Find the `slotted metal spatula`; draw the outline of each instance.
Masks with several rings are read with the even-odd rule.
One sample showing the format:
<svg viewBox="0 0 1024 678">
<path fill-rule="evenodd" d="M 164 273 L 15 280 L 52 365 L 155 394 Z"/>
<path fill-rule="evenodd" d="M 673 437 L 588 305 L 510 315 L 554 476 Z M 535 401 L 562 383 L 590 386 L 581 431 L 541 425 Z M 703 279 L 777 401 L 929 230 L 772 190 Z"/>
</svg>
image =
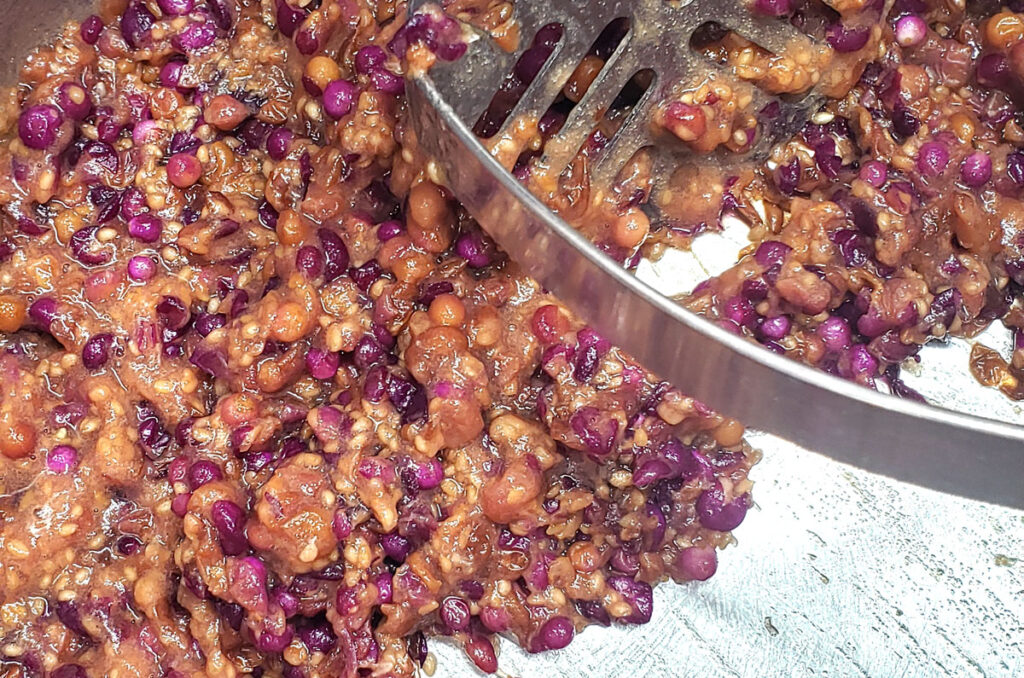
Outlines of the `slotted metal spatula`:
<svg viewBox="0 0 1024 678">
<path fill-rule="evenodd" d="M 734 76 L 728 68 L 709 59 L 691 46 L 691 37 L 712 21 L 718 30 L 732 31 L 773 54 L 783 54 L 798 41 L 814 47 L 809 37 L 782 19 L 758 13 L 739 0 L 559 0 L 516 4 L 516 20 L 520 36 L 519 48 L 509 53 L 478 31 L 465 57 L 452 64 L 440 64 L 430 73 L 435 86 L 461 120 L 472 126 L 486 110 L 496 88 L 531 44 L 530 39 L 546 26 L 559 25 L 562 38 L 507 118 L 499 135 L 528 115 L 539 119 L 557 98 L 583 57 L 612 21 L 627 19 L 629 29 L 556 135 L 546 143 L 542 165 L 555 175 L 566 167 L 627 83 L 639 72 L 646 71 L 654 78 L 621 127 L 591 164 L 592 183 L 606 185 L 639 148 L 651 148 L 656 175 L 679 165 L 679 156 L 688 153 L 685 146 L 655 132 L 650 122 L 654 108 L 680 89 L 697 84 L 711 73 L 736 88 L 743 109 L 755 113 L 769 111 L 745 153 L 722 153 L 716 160 L 720 164 L 763 160 L 775 144 L 800 129 L 824 99 L 813 86 L 796 96 L 776 97 Z"/>
<path fill-rule="evenodd" d="M 552 172 L 568 164 L 625 83 L 640 69 L 651 69 L 655 79 L 594 163 L 593 183 L 608 182 L 638 148 L 652 147 L 656 173 L 670 172 L 689 151 L 683 145 L 666 143 L 649 125 L 652 109 L 675 92 L 718 68 L 690 48 L 690 36 L 703 24 L 711 20 L 776 54 L 800 34 L 784 22 L 757 16 L 739 0 L 694 0 L 686 4 L 659 0 L 521 0 L 515 5 L 521 33 L 519 48 L 506 53 L 479 31 L 464 57 L 413 77 L 408 91 L 412 123 L 421 144 L 435 159 L 430 168 L 436 179 L 448 185 L 466 208 L 517 263 L 583 318 L 649 368 L 705 403 L 748 424 L 862 468 L 912 483 L 996 503 L 1024 508 L 1024 427 L 892 397 L 824 373 L 774 353 L 722 329 L 673 302 L 626 271 L 553 212 L 510 174 L 471 131 L 536 31 L 552 22 L 563 25 L 563 40 L 515 106 L 504 126 L 546 111 L 601 31 L 615 18 L 629 17 L 629 31 L 558 133 L 547 142 L 542 160 Z M 772 103 L 778 110 L 743 155 L 718 157 L 720 163 L 762 160 L 772 144 L 799 129 L 823 99 L 813 89 L 798 98 L 777 98 L 751 88 L 749 106 L 758 111 Z M 421 9 L 427 2 L 414 0 L 409 11 Z"/>
</svg>

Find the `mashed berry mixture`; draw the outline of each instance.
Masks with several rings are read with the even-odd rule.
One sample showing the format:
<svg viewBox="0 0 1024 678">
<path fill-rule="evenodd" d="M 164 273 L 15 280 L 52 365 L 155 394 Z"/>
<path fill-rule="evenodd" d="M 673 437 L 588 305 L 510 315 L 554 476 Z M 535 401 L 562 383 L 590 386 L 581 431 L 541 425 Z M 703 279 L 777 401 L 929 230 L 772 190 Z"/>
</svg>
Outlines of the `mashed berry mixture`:
<svg viewBox="0 0 1024 678">
<path fill-rule="evenodd" d="M 777 149 L 767 168 L 737 176 L 725 176 L 706 196 L 721 209 L 738 211 L 752 226 L 753 245 L 736 267 L 698 287 L 686 303 L 692 308 L 716 318 L 725 328 L 754 338 L 772 350 L 800 359 L 847 379 L 883 388 L 903 397 L 920 398 L 899 380 L 900 366 L 928 342 L 976 334 L 998 319 L 1015 331 L 1017 347 L 1009 361 L 979 344 L 973 350 L 970 367 L 978 379 L 1016 399 L 1024 398 L 1024 319 L 1021 309 L 1024 274 L 1024 120 L 1024 17 L 1020 3 L 984 3 L 940 2 L 897 0 L 888 19 L 888 39 L 852 73 L 858 80 L 848 95 L 824 108 L 794 141 Z M 685 234 L 717 223 L 710 212 L 703 223 L 685 222 Z"/>
<path fill-rule="evenodd" d="M 743 429 L 644 371 L 517 270 L 432 176 L 403 119 L 403 38 L 404 7 L 387 1 L 325 0 L 294 7 L 283 0 L 114 0 L 26 60 L 19 85 L 0 107 L 0 676 L 17 677 L 411 676 L 428 658 L 426 637 L 452 635 L 482 671 L 496 671 L 494 634 L 505 633 L 533 652 L 563 648 L 585 624 L 643 624 L 651 618 L 654 582 L 707 579 L 752 502 L 747 472 L 758 456 L 742 442 Z M 498 33 L 509 30 L 510 6 L 464 3 L 452 8 Z"/>
<path fill-rule="evenodd" d="M 407 19 L 402 3 L 362 0 L 131 0 L 114 0 L 27 58 L 19 84 L 0 106 L 0 677 L 409 677 L 430 663 L 428 637 L 453 636 L 480 670 L 496 671 L 495 635 L 507 634 L 531 652 L 564 648 L 586 624 L 643 624 L 652 618 L 652 583 L 708 579 L 752 502 L 747 474 L 758 455 L 743 442 L 743 428 L 649 374 L 519 272 L 440 183 L 404 119 L 405 70 L 458 59 L 466 49 L 459 23 L 436 12 Z M 689 241 L 731 211 L 751 223 L 753 244 L 736 266 L 699 286 L 684 302 L 738 333 L 843 377 L 916 398 L 899 380 L 899 366 L 928 341 L 976 333 L 998 318 L 1019 333 L 1011 359 L 977 346 L 971 365 L 982 382 L 1024 398 L 1024 151 L 1024 7 L 947 0 L 843 1 L 755 0 L 750 10 L 792 22 L 814 39 L 778 56 L 711 26 L 695 45 L 739 77 L 682 84 L 652 118 L 668 142 L 687 144 L 697 159 L 668 177 L 656 177 L 641 151 L 609 190 L 590 185 L 588 159 L 601 151 L 626 108 L 611 111 L 564 174 L 550 177 L 533 161 L 593 81 L 626 29 L 614 23 L 577 68 L 557 103 L 518 139 L 492 139 L 496 155 L 604 250 L 627 265 Z M 748 111 L 746 85 L 792 95 L 816 86 L 836 97 L 762 167 L 723 171 L 710 153 L 743 151 L 772 120 L 771 110 Z M 491 137 L 560 37 L 545 26 L 477 129 Z M 457 0 L 445 8 L 511 47 L 520 37 L 508 2 Z"/>
</svg>

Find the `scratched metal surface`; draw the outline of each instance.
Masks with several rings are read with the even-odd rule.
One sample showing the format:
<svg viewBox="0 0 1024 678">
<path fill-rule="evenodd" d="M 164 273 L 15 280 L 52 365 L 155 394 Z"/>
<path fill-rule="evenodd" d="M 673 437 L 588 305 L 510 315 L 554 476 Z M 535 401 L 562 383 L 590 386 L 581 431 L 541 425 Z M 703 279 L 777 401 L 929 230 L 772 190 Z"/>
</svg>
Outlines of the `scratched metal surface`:
<svg viewBox="0 0 1024 678">
<path fill-rule="evenodd" d="M 654 617 L 646 627 L 586 629 L 566 651 L 530 656 L 504 641 L 499 662 L 506 673 L 523 678 L 565 676 L 601 678 L 674 678 L 846 676 L 879 677 L 1012 677 L 1024 675 L 1024 562 L 1024 522 L 1024 513 L 957 499 L 863 473 L 759 434 L 751 439 L 766 452 L 756 471 L 755 495 L 758 506 L 736 532 L 739 544 L 722 552 L 719 572 L 709 582 L 656 587 Z M 455 648 L 438 645 L 439 676 L 465 676 L 474 674 Z"/>
<path fill-rule="evenodd" d="M 679 585 L 669 582 L 656 588 L 654 617 L 647 626 L 628 628 L 587 628 L 566 650 L 531 656 L 503 639 L 499 663 L 504 674 L 525 678 L 579 677 L 584 678 L 798 678 L 809 676 L 880 678 L 1017 678 L 1024 675 L 1024 513 L 926 490 L 854 469 L 766 434 L 754 433 L 749 438 L 765 455 L 753 472 L 756 506 L 735 533 L 739 544 L 720 553 L 719 572 L 708 582 Z M 1020 408 L 994 391 L 981 388 L 965 369 L 969 347 L 964 343 L 924 349 L 920 367 L 907 372 L 907 383 L 946 407 L 1019 421 L 1024 420 Z M 692 253 L 674 253 L 655 264 L 645 263 L 638 274 L 670 295 L 684 292 L 699 280 L 727 265 L 746 243 L 744 230 L 735 223 L 724 235 L 700 240 Z M 437 678 L 479 675 L 456 647 L 436 641 L 431 648 L 438 660 Z M 994 329 L 980 339 L 994 348 L 1008 350 L 1007 332 Z"/>
</svg>

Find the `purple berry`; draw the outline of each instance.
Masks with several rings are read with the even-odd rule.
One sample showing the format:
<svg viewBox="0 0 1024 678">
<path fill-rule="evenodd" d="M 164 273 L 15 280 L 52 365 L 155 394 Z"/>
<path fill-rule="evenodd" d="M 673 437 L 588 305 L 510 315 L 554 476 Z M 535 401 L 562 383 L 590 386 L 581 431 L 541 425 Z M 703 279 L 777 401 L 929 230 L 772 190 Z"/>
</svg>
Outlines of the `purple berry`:
<svg viewBox="0 0 1024 678">
<path fill-rule="evenodd" d="M 990 156 L 983 151 L 975 151 L 964 158 L 961 167 L 961 180 L 966 185 L 975 188 L 982 186 L 988 182 L 992 175 L 992 162 Z"/>
<path fill-rule="evenodd" d="M 58 474 L 63 474 L 68 472 L 77 466 L 79 457 L 78 452 L 75 448 L 69 445 L 57 445 L 48 452 L 46 458 L 46 465 L 49 470 Z"/>
<path fill-rule="evenodd" d="M 26 108 L 21 114 L 18 121 L 18 128 L 19 138 L 26 147 L 37 150 L 44 150 L 55 143 L 59 127 L 61 123 L 61 113 L 56 107 L 49 104 L 38 104 Z"/>
<path fill-rule="evenodd" d="M 134 217 L 129 220 L 128 229 L 131 236 L 145 243 L 153 243 L 159 241 L 162 231 L 162 224 L 160 219 L 148 213 L 143 213 Z"/>
<path fill-rule="evenodd" d="M 150 280 L 156 275 L 157 269 L 157 265 L 153 258 L 145 255 L 136 255 L 129 260 L 128 267 L 128 273 L 132 280 L 139 282 L 144 282 Z"/>
<path fill-rule="evenodd" d="M 384 65 L 387 59 L 387 55 L 384 49 L 376 45 L 368 45 L 359 49 L 355 56 L 355 68 L 357 73 L 365 75 Z"/>
<path fill-rule="evenodd" d="M 895 38 L 897 43 L 903 47 L 914 47 L 922 43 L 925 39 L 927 35 L 928 27 L 925 21 L 919 16 L 912 14 L 908 14 L 897 20 L 895 28 Z"/>
<path fill-rule="evenodd" d="M 96 15 L 91 15 L 81 22 L 80 31 L 80 35 L 83 41 L 89 45 L 95 45 L 98 40 L 104 26 L 102 19 Z"/>
<path fill-rule="evenodd" d="M 950 157 L 949 151 L 943 142 L 931 141 L 923 144 L 920 149 L 918 154 L 917 163 L 918 168 L 922 175 L 929 177 L 936 177 L 942 174 L 949 163 Z"/>
<path fill-rule="evenodd" d="M 82 351 L 82 356 L 83 364 L 87 369 L 94 370 L 103 367 L 109 359 L 109 353 L 110 347 L 113 342 L 113 336 L 108 333 L 100 333 L 91 336 L 86 342 Z"/>
<path fill-rule="evenodd" d="M 334 119 L 339 119 L 350 113 L 358 94 L 358 89 L 352 82 L 342 79 L 329 82 L 323 92 L 323 106 L 326 113 Z"/>
<path fill-rule="evenodd" d="M 194 10 L 196 5 L 195 0 L 158 0 L 157 3 L 164 15 L 171 16 L 180 16 L 189 14 Z"/>
</svg>

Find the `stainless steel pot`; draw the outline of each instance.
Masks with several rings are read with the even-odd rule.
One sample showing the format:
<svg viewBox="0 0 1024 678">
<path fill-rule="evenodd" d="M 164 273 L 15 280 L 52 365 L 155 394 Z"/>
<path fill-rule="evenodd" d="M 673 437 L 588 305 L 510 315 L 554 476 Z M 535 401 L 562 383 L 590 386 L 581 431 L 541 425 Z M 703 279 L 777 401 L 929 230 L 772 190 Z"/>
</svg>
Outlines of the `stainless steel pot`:
<svg viewBox="0 0 1024 678">
<path fill-rule="evenodd" d="M 68 2 L 60 0 L 39 0 L 35 2 L 12 0 L 0 0 L 0 34 L 2 38 L 0 45 L 0 85 L 12 85 L 16 80 L 18 69 L 31 49 L 52 37 L 67 20 L 85 17 L 93 6 L 89 2 Z"/>
<path fill-rule="evenodd" d="M 531 656 L 503 641 L 500 665 L 509 675 L 590 678 L 684 678 L 791 678 L 809 676 L 984 676 L 1006 678 L 1024 675 L 1024 513 L 903 485 L 826 459 L 771 436 L 755 435 L 751 443 L 765 450 L 765 459 L 755 468 L 756 498 L 763 510 L 753 510 L 736 533 L 742 548 L 723 551 L 721 571 L 709 582 L 682 586 L 668 584 L 658 587 L 653 622 L 637 628 L 588 629 L 565 651 Z M 88 3 L 77 0 L 0 0 L 1 82 L 8 83 L 29 50 L 50 35 L 68 18 L 87 14 Z M 465 678 L 478 675 L 452 645 L 434 643 L 434 651 L 441 660 L 436 678 Z M 1023 446 L 1016 449 L 1018 464 L 983 469 L 1010 489 L 1020 486 Z M 991 457 L 971 443 L 961 451 L 976 467 Z M 982 412 L 994 412 L 991 399 L 980 406 Z M 740 384 L 748 384 L 749 376 L 740 375 Z M 652 340 L 667 341 L 649 332 Z M 984 482 L 973 486 L 983 493 Z"/>
</svg>

